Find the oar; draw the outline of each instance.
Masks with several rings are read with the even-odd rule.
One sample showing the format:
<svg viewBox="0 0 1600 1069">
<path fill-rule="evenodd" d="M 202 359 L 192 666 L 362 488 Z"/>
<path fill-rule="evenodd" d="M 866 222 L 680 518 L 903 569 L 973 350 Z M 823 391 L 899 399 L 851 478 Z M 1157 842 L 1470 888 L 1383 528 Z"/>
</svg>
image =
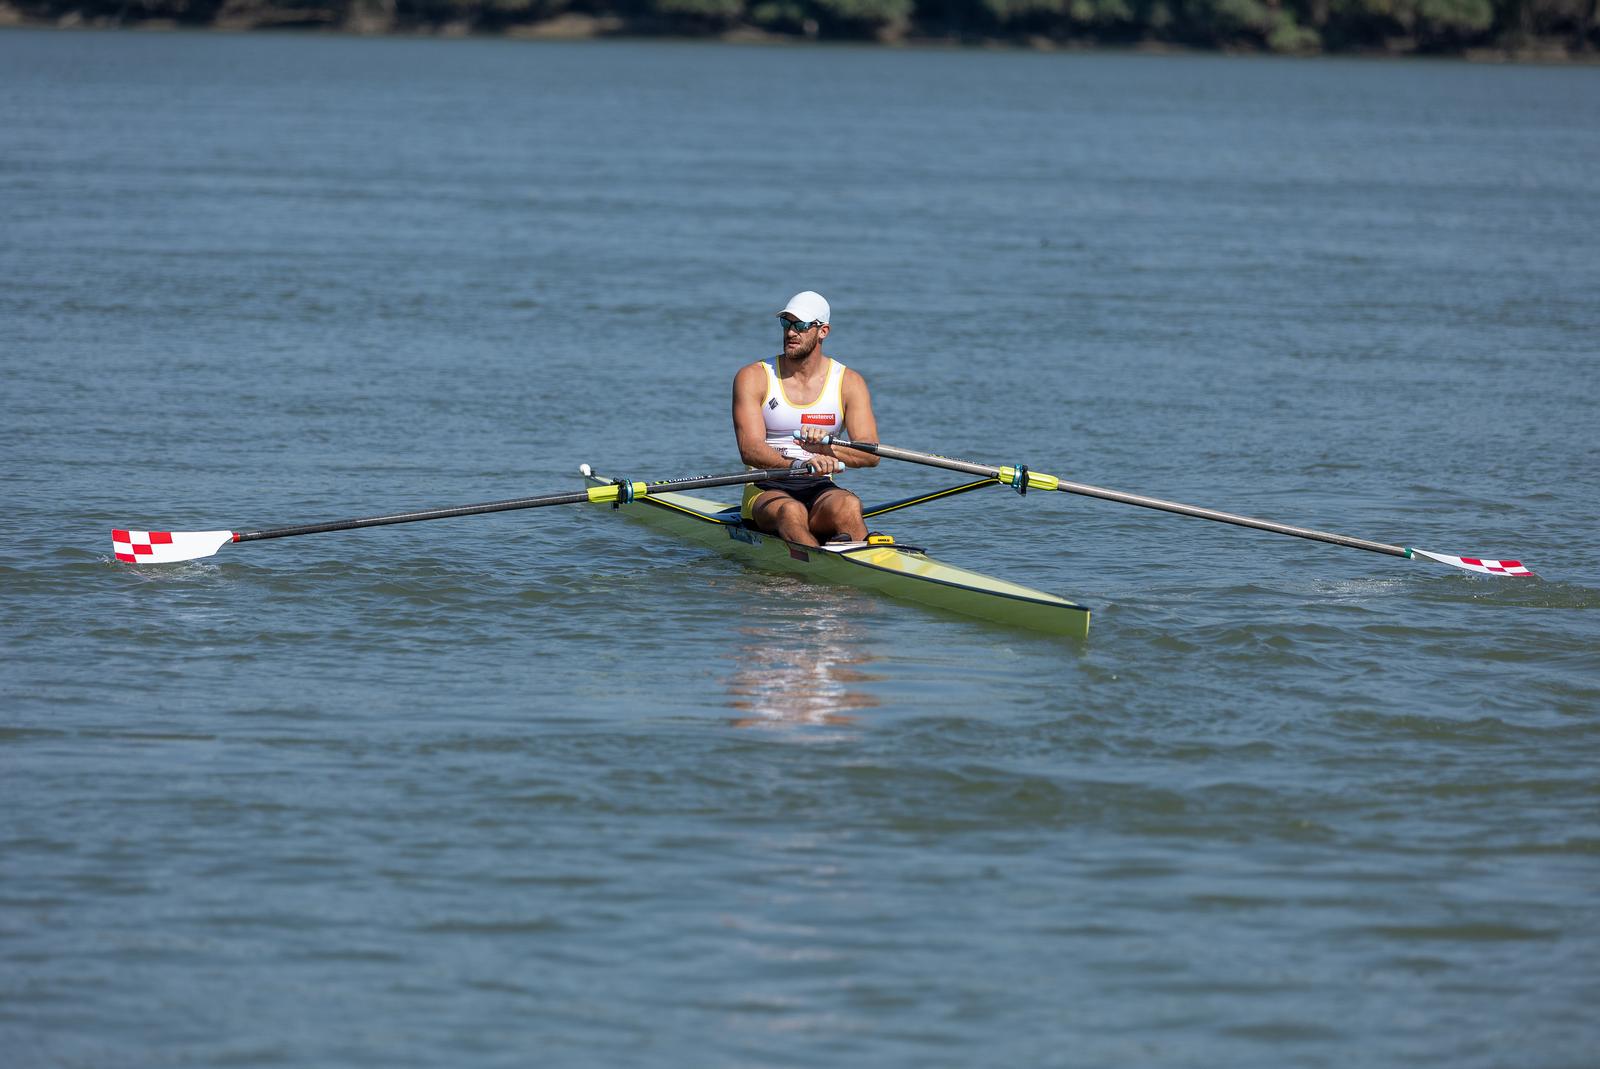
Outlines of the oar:
<svg viewBox="0 0 1600 1069">
<path fill-rule="evenodd" d="M 281 527 L 255 531 L 153 531 L 118 529 L 112 531 L 115 559 L 129 563 L 172 563 L 212 556 L 225 544 L 515 510 L 580 503 L 623 503 L 662 492 L 708 488 L 795 476 L 793 466 L 649 483 L 624 481 L 592 487 L 587 490 L 396 514 Z"/>
<path fill-rule="evenodd" d="M 1065 492 L 1375 552 L 1412 559 L 1421 557 L 1477 573 L 1504 576 L 1534 576 L 1533 572 L 1518 561 L 1453 555 L 1389 544 L 1285 524 L 1063 480 L 1056 476 L 1032 471 L 1024 466 L 987 466 L 880 444 L 840 440 L 830 435 L 822 440 L 823 445 L 835 444 L 883 457 L 982 476 L 1025 493 L 1029 489 Z"/>
</svg>

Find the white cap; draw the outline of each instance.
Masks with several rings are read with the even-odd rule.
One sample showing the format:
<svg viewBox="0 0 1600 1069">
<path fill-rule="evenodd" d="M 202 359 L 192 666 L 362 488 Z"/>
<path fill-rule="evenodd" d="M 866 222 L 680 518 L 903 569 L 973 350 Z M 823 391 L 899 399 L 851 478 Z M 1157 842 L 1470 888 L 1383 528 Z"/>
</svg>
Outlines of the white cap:
<svg viewBox="0 0 1600 1069">
<path fill-rule="evenodd" d="M 818 293 L 811 291 L 804 291 L 792 297 L 785 308 L 778 315 L 792 314 L 801 322 L 818 321 L 827 325 L 830 321 L 830 307 L 827 301 Z"/>
</svg>

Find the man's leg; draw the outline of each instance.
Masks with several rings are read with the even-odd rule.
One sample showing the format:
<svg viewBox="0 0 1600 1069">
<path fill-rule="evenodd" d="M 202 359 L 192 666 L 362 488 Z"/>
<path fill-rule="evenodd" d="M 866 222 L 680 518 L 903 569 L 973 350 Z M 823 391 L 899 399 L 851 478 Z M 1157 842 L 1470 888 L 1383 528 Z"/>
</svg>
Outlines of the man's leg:
<svg viewBox="0 0 1600 1069">
<path fill-rule="evenodd" d="M 862 513 L 862 503 L 855 494 L 842 488 L 835 487 L 825 491 L 813 502 L 810 514 L 809 527 L 810 533 L 821 542 L 837 534 L 844 534 L 853 541 L 866 541 L 867 532 Z"/>
<path fill-rule="evenodd" d="M 812 533 L 807 509 L 802 503 L 783 491 L 770 490 L 762 493 L 751 504 L 751 518 L 759 529 L 775 534 L 789 541 L 808 546 L 815 546 L 820 543 Z"/>
</svg>

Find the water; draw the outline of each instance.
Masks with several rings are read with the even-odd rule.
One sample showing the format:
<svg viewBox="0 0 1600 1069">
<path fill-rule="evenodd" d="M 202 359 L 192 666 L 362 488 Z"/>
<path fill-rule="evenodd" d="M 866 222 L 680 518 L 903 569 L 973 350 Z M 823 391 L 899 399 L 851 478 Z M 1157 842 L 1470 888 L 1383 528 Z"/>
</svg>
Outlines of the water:
<svg viewBox="0 0 1600 1069">
<path fill-rule="evenodd" d="M 0 313 L 5 406 L 0 624 L 0 1060 L 9 1065 L 1022 1065 L 1579 1067 L 1600 1050 L 1600 787 L 1600 543 L 1599 300 L 1600 71 L 1586 69 L 1185 57 L 14 32 L 0 35 Z M 246 528 L 568 490 L 580 462 L 641 479 L 735 468 L 726 397 L 736 367 L 776 351 L 773 312 L 802 287 L 833 300 L 832 352 L 867 375 L 885 441 L 1386 541 L 1526 559 L 1544 578 L 1517 583 L 1060 495 L 975 494 L 898 515 L 889 530 L 944 557 L 1068 594 L 1096 610 L 1088 642 L 1063 642 L 753 572 L 598 510 L 553 509 L 235 546 L 202 563 L 132 570 L 109 559 L 111 527 Z M 941 473 L 890 463 L 849 480 L 870 501 L 940 486 Z"/>
</svg>

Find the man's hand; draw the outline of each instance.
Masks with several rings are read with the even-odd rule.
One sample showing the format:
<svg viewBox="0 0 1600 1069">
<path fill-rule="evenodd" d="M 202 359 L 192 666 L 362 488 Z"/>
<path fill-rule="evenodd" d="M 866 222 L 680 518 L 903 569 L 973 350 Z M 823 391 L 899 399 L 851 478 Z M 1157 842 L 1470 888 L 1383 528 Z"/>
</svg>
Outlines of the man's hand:
<svg viewBox="0 0 1600 1069">
<path fill-rule="evenodd" d="M 794 437 L 801 446 L 809 452 L 817 455 L 832 456 L 832 446 L 823 442 L 829 435 L 819 427 L 811 426 L 804 426 L 795 432 Z"/>
<path fill-rule="evenodd" d="M 830 475 L 844 470 L 848 466 L 834 452 L 831 444 L 824 444 L 824 439 L 828 437 L 827 433 L 818 427 L 806 426 L 796 431 L 794 436 L 801 447 L 814 456 L 818 475 Z"/>
<path fill-rule="evenodd" d="M 844 470 L 845 465 L 833 452 L 831 445 L 824 444 L 823 439 L 828 436 L 820 427 L 806 426 L 795 432 L 795 438 L 802 448 L 813 455 L 813 461 L 818 475 L 829 475 Z"/>
</svg>

